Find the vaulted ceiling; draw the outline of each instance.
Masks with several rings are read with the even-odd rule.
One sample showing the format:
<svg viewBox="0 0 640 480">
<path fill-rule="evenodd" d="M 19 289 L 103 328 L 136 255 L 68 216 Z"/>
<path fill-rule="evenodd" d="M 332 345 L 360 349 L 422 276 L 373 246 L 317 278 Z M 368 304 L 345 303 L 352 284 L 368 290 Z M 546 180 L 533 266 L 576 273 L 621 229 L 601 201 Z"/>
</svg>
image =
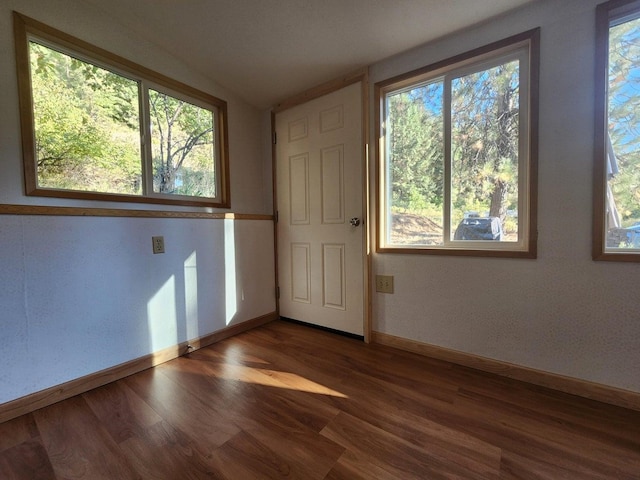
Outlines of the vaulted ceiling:
<svg viewBox="0 0 640 480">
<path fill-rule="evenodd" d="M 190 67 L 237 94 L 251 104 L 261 108 L 269 107 L 286 98 L 321 83 L 424 43 L 482 22 L 536 0 L 133 0 L 85 0 L 102 10 L 108 16 L 184 61 Z"/>
</svg>

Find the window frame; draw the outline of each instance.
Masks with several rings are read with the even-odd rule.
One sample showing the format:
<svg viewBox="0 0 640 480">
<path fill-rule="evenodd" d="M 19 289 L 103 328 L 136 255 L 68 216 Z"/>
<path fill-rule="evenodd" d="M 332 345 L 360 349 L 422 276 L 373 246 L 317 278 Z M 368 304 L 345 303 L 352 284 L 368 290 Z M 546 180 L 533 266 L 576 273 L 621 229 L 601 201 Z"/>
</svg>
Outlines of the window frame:
<svg viewBox="0 0 640 480">
<path fill-rule="evenodd" d="M 24 186 L 26 196 L 33 196 L 106 201 L 225 208 L 230 208 L 230 190 L 227 115 L 227 102 L 79 39 L 17 12 L 13 12 L 17 74 L 23 158 Z M 140 128 L 142 180 L 143 187 L 141 195 L 47 188 L 38 186 L 37 158 L 35 148 L 35 133 L 29 44 L 33 40 L 43 45 L 136 82 L 139 86 L 139 120 Z M 148 103 L 148 92 L 150 88 L 211 111 L 213 115 L 216 188 L 216 198 L 157 193 L 152 188 L 153 176 L 149 132 Z"/>
<path fill-rule="evenodd" d="M 377 166 L 376 173 L 376 207 L 377 229 L 376 253 L 398 253 L 493 257 L 537 258 L 537 184 L 539 45 L 540 29 L 536 28 L 435 63 L 376 83 L 374 87 L 378 141 L 376 147 Z M 514 58 L 520 59 L 523 67 L 519 77 L 528 85 L 528 95 L 520 94 L 521 109 L 526 117 L 520 133 L 526 144 L 519 142 L 519 240 L 515 242 L 480 242 L 451 240 L 450 210 L 451 206 L 451 163 L 450 115 L 444 114 L 444 147 L 445 152 L 443 206 L 443 245 L 432 246 L 391 244 L 387 242 L 387 218 L 390 212 L 386 182 L 388 163 L 386 156 L 387 147 L 384 120 L 386 113 L 386 100 L 388 95 L 440 79 L 453 79 L 502 64 Z M 450 95 L 450 89 L 445 82 L 443 86 L 443 96 Z M 443 108 L 447 108 L 447 103 L 443 98 Z"/>
<path fill-rule="evenodd" d="M 593 219 L 592 260 L 600 261 L 640 262 L 640 249 L 625 249 L 621 248 L 616 251 L 606 248 L 607 184 L 607 153 L 609 85 L 609 30 L 616 21 L 635 14 L 640 15 L 640 0 L 611 0 L 596 6 L 595 79 L 594 85 L 595 89 L 594 156 L 593 169 Z"/>
</svg>

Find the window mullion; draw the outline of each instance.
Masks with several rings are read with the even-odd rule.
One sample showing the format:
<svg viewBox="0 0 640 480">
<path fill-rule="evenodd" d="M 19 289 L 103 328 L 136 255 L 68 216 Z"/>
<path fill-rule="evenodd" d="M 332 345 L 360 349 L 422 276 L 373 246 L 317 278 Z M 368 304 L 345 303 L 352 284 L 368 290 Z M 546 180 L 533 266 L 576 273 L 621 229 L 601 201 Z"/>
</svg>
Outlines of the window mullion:
<svg viewBox="0 0 640 480">
<path fill-rule="evenodd" d="M 444 185 L 443 192 L 444 196 L 443 209 L 443 242 L 445 246 L 450 244 L 451 234 L 451 175 L 451 147 L 451 134 L 452 130 L 451 107 L 452 99 L 451 76 L 447 75 L 443 80 L 444 86 L 443 109 L 444 135 Z"/>
<path fill-rule="evenodd" d="M 142 178 L 144 196 L 148 196 L 153 194 L 153 169 L 152 160 L 151 137 L 150 114 L 149 91 L 148 85 L 145 81 L 141 81 L 139 90 L 140 108 L 140 121 L 142 164 L 143 180 Z"/>
<path fill-rule="evenodd" d="M 518 243 L 522 242 L 532 234 L 529 231 L 529 222 L 523 220 L 530 218 L 530 209 L 529 200 L 531 196 L 529 187 L 530 181 L 528 172 L 530 171 L 530 137 L 529 133 L 530 129 L 530 106 L 529 102 L 530 94 L 530 66 L 526 55 L 523 51 L 519 58 L 519 85 L 518 140 L 519 144 L 518 153 L 519 157 L 518 168 L 518 188 L 523 194 L 519 195 L 518 204 Z"/>
<path fill-rule="evenodd" d="M 384 229 L 385 227 L 385 242 L 391 242 L 391 229 L 393 215 L 392 208 L 392 170 L 390 161 L 386 161 L 384 168 L 385 173 L 384 182 L 385 199 L 384 197 L 386 215 Z M 391 147 L 392 143 L 391 134 L 391 129 L 390 112 L 388 96 L 385 96 L 385 132 L 384 136 L 385 142 L 385 158 L 390 159 L 391 157 Z"/>
</svg>

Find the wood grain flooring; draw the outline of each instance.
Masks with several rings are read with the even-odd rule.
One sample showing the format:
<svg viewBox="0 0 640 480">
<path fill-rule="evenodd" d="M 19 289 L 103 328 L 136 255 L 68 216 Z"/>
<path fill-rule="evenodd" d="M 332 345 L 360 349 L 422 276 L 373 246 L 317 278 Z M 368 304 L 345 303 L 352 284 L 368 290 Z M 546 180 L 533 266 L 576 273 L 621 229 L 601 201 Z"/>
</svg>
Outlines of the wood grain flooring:
<svg viewBox="0 0 640 480">
<path fill-rule="evenodd" d="M 145 479 L 330 479 L 334 480 L 441 479 L 535 479 L 539 480 L 640 479 L 640 412 L 607 405 L 382 346 L 368 346 L 359 341 L 294 324 L 276 321 L 116 382 L 0 424 L 0 480 L 72 479 L 109 480 Z"/>
</svg>

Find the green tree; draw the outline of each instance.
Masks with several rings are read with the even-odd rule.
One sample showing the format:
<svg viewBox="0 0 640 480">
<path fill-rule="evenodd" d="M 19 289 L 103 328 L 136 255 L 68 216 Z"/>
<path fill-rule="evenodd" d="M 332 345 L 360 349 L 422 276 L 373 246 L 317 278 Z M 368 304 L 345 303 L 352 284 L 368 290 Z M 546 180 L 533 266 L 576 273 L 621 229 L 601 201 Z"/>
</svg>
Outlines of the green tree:
<svg viewBox="0 0 640 480">
<path fill-rule="evenodd" d="M 132 194 L 139 193 L 141 189 L 141 173 L 139 135 L 127 122 L 119 121 L 114 91 L 125 88 L 136 89 L 136 83 L 100 68 L 36 43 L 32 42 L 30 47 L 32 72 L 31 83 L 33 96 L 38 182 L 41 187 Z M 130 108 L 137 112 L 137 98 Z"/>
<path fill-rule="evenodd" d="M 74 83 L 69 71 L 71 64 L 61 53 L 33 43 L 31 50 L 32 62 L 32 89 L 34 101 L 37 161 L 39 170 L 43 173 L 47 171 L 60 171 L 65 163 L 79 162 L 83 157 L 100 155 L 105 145 L 99 130 L 92 120 L 91 111 L 87 110 L 81 98 L 77 95 L 70 95 L 70 90 L 75 91 L 77 87 L 69 87 Z"/>
<path fill-rule="evenodd" d="M 452 85 L 452 180 L 454 195 L 452 195 L 454 206 L 461 210 L 466 209 L 468 205 L 483 205 L 489 211 L 489 215 L 499 217 L 504 221 L 507 209 L 511 205 L 517 205 L 518 139 L 518 131 L 519 109 L 518 105 L 519 85 L 518 61 L 514 61 L 492 68 L 454 79 Z"/>
<path fill-rule="evenodd" d="M 443 206 L 443 179 L 444 158 L 442 108 L 442 83 L 435 83 L 417 88 L 409 92 L 401 92 L 388 98 L 390 157 L 390 173 L 392 200 L 394 206 L 413 211 L 423 209 L 430 205 Z"/>
<path fill-rule="evenodd" d="M 161 193 L 175 193 L 187 195 L 215 196 L 214 145 L 213 115 L 211 111 L 150 89 L 149 94 L 151 117 L 154 177 L 154 190 Z"/>
</svg>

